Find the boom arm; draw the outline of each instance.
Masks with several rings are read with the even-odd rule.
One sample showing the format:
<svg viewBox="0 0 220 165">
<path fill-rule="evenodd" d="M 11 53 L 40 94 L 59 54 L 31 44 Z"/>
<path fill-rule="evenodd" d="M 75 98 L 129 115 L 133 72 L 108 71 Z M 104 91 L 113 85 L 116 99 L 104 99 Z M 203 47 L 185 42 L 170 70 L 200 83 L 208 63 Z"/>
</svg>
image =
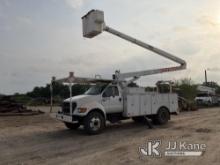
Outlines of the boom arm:
<svg viewBox="0 0 220 165">
<path fill-rule="evenodd" d="M 174 71 L 181 70 L 186 68 L 186 62 L 183 60 L 173 55 L 162 50 L 145 43 L 132 37 L 122 33 L 114 29 L 107 26 L 106 25 L 103 29 L 103 30 L 108 32 L 119 37 L 135 44 L 139 46 L 149 50 L 162 56 L 180 64 L 180 66 L 174 67 L 164 68 L 148 70 L 134 72 L 124 73 L 116 73 L 116 77 L 118 80 L 122 80 L 126 78 L 133 77 L 137 77 L 149 75 L 161 73 Z"/>
<path fill-rule="evenodd" d="M 132 76 L 135 80 L 142 76 L 150 75 L 155 74 L 180 70 L 186 69 L 186 62 L 182 59 L 175 56 L 162 50 L 145 43 L 132 37 L 118 31 L 112 28 L 105 25 L 104 18 L 104 14 L 102 11 L 96 10 L 92 10 L 84 16 L 82 17 L 83 21 L 83 36 L 89 38 L 91 38 L 99 34 L 103 31 L 105 31 L 117 36 L 128 41 L 137 45 L 153 52 L 164 57 L 180 64 L 179 66 L 173 67 L 156 69 L 140 71 L 135 72 L 121 73 L 117 70 L 114 77 L 115 80 L 119 81 L 123 81 L 127 78 L 132 78 Z"/>
</svg>

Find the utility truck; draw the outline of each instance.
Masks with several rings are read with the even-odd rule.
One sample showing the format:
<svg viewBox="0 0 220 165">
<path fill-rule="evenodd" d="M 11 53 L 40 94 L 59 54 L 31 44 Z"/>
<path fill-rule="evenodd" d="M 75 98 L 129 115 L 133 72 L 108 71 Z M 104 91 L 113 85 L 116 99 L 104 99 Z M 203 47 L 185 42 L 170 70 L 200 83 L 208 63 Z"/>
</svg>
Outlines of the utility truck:
<svg viewBox="0 0 220 165">
<path fill-rule="evenodd" d="M 92 38 L 105 31 L 110 33 L 132 43 L 142 47 L 170 60 L 176 62 L 181 65 L 173 67 L 139 71 L 125 73 L 121 73 L 117 69 L 113 75 L 112 79 L 102 79 L 98 76 L 95 78 L 89 78 L 75 77 L 72 72 L 69 77 L 52 81 L 64 83 L 69 83 L 70 87 L 70 98 L 64 100 L 60 111 L 56 114 L 56 118 L 64 122 L 67 127 L 71 129 L 76 129 L 82 124 L 87 133 L 92 134 L 100 133 L 106 125 L 107 120 L 112 123 L 131 118 L 136 122 L 142 122 L 145 120 L 150 119 L 157 124 L 166 124 L 170 118 L 170 114 L 178 111 L 178 101 L 177 94 L 173 93 L 171 89 L 169 93 L 159 93 L 158 91 L 152 92 L 146 92 L 144 87 L 130 87 L 130 84 L 141 78 L 139 77 L 173 71 L 182 70 L 186 68 L 186 62 L 183 60 L 173 55 L 155 47 L 138 40 L 132 37 L 122 33 L 106 25 L 104 21 L 104 15 L 103 11 L 97 10 L 92 10 L 82 17 L 83 31 L 83 36 L 87 38 Z M 81 95 L 72 97 L 71 95 L 72 83 L 90 84 L 91 86 L 88 91 Z"/>
<path fill-rule="evenodd" d="M 209 106 L 218 105 L 219 101 L 218 103 L 218 96 L 216 94 L 216 90 L 217 89 L 206 86 L 201 85 L 197 87 L 197 96 L 195 97 L 195 101 L 197 105 L 205 105 Z"/>
</svg>

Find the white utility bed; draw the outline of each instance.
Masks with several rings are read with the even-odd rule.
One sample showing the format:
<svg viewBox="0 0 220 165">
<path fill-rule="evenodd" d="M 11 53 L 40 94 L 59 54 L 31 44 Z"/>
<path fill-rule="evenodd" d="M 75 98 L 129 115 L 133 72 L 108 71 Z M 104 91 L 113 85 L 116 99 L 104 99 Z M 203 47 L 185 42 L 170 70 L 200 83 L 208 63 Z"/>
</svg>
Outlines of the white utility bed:
<svg viewBox="0 0 220 165">
<path fill-rule="evenodd" d="M 177 112 L 178 108 L 178 101 L 177 94 L 173 93 L 165 93 L 149 92 L 145 92 L 145 89 L 143 88 L 137 87 L 139 88 L 126 88 L 124 96 L 125 96 L 124 103 L 124 107 L 123 116 L 127 117 L 140 116 L 147 115 L 156 114 L 160 107 L 166 107 L 168 110 L 169 108 L 170 113 Z"/>
</svg>

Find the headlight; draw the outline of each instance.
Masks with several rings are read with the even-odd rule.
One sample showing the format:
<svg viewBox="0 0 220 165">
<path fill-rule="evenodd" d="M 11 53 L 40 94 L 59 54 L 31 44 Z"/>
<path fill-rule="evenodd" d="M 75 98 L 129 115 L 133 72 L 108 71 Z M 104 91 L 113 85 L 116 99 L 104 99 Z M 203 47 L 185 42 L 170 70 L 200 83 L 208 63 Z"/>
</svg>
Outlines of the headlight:
<svg viewBox="0 0 220 165">
<path fill-rule="evenodd" d="M 87 108 L 85 107 L 79 107 L 78 110 L 79 113 L 85 113 L 87 110 Z"/>
</svg>

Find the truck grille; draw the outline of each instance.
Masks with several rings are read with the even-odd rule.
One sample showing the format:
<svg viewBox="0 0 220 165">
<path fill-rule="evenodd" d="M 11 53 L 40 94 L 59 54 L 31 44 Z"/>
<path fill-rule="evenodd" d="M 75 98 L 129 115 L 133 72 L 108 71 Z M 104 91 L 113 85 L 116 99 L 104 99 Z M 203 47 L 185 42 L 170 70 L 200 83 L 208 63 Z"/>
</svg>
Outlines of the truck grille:
<svg viewBox="0 0 220 165">
<path fill-rule="evenodd" d="M 68 102 L 63 102 L 62 106 L 62 110 L 63 114 L 70 114 L 70 103 Z M 72 113 L 73 113 L 76 107 L 76 103 L 73 102 L 72 105 Z"/>
</svg>

